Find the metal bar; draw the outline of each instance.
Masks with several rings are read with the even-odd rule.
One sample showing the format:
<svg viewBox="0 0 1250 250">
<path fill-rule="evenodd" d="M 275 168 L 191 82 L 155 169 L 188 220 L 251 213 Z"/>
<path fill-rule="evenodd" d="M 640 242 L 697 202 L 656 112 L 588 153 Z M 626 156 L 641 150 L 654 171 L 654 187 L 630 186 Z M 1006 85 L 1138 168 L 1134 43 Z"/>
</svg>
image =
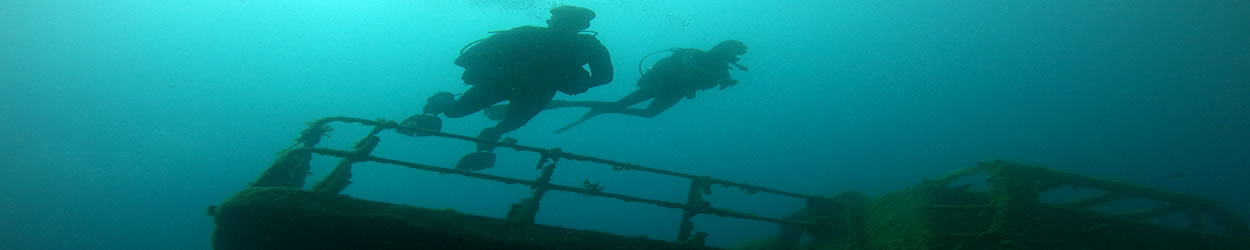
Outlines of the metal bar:
<svg viewBox="0 0 1250 250">
<path fill-rule="evenodd" d="M 305 151 L 296 151 L 288 149 L 283 151 L 277 160 L 268 168 L 264 171 L 259 179 L 251 184 L 252 187 L 281 187 L 294 188 L 298 189 L 303 187 L 310 168 L 311 154 Z"/>
<path fill-rule="evenodd" d="M 738 183 L 726 180 L 717 179 L 713 178 L 708 178 L 708 181 L 712 184 L 728 186 L 734 186 L 742 188 L 746 190 L 753 191 L 757 191 L 771 193 L 779 195 L 787 196 L 804 199 L 810 199 L 821 198 L 818 196 L 808 195 L 785 191 L 775 189 L 761 186 L 754 185 L 743 183 Z"/>
<path fill-rule="evenodd" d="M 688 191 L 688 195 L 686 205 L 690 208 L 684 208 L 682 217 L 679 223 L 679 230 L 676 242 L 684 242 L 688 241 L 693 230 L 693 221 L 690 219 L 698 214 L 696 208 L 705 207 L 709 204 L 702 199 L 702 192 L 706 186 L 705 179 L 692 179 Z"/>
<path fill-rule="evenodd" d="M 714 184 L 739 187 L 748 190 L 760 191 L 780 195 L 806 199 L 816 198 L 816 196 L 807 195 L 790 192 L 754 185 L 707 177 L 703 177 L 660 169 L 646 167 L 634 164 L 623 163 L 594 157 L 560 152 L 559 157 L 573 160 L 593 162 L 609 165 L 624 170 L 636 170 L 690 179 L 706 178 L 710 184 Z"/>
<path fill-rule="evenodd" d="M 326 176 L 322 181 L 314 185 L 313 191 L 324 194 L 338 194 L 350 184 L 352 164 L 358 162 L 362 156 L 368 156 L 375 149 L 381 139 L 374 135 L 379 130 L 375 129 L 375 133 L 372 133 L 357 143 L 351 157 L 344 157 L 331 173 Z"/>
<path fill-rule="evenodd" d="M 523 199 L 517 203 L 513 204 L 506 217 L 510 220 L 528 224 L 533 224 L 537 213 L 539 209 L 541 200 L 550 189 L 538 187 L 534 189 L 531 197 Z M 537 166 L 543 170 L 540 177 L 536 179 L 536 183 L 543 184 L 549 184 L 552 176 L 556 167 L 556 161 L 547 165 L 548 157 L 545 155 L 538 161 Z"/>
<path fill-rule="evenodd" d="M 479 138 L 417 128 L 406 127 L 405 129 L 417 130 L 423 134 L 463 140 L 490 145 L 509 148 L 520 151 L 526 151 L 549 155 L 554 159 L 562 158 L 571 160 L 591 162 L 610 165 L 619 170 L 635 170 L 690 179 L 701 178 L 707 178 L 699 176 L 643 166 L 636 164 L 624 163 L 591 156 L 569 153 L 557 150 L 552 150 L 495 141 L 483 140 Z M 715 184 L 738 187 L 748 190 L 764 192 L 804 199 L 820 198 L 817 196 L 807 195 L 770 188 L 754 185 L 712 178 L 708 178 L 709 182 Z M 322 125 L 334 121 L 357 123 L 378 127 L 375 129 L 393 129 L 401 127 L 398 123 L 391 121 L 376 121 L 364 119 L 347 117 L 331 117 L 321 119 L 312 123 Z"/>
<path fill-rule="evenodd" d="M 646 167 L 635 164 L 623 163 L 599 158 L 568 153 L 561 152 L 558 154 L 559 157 L 573 160 L 593 162 L 609 165 L 622 170 L 636 170 L 690 179 L 703 178 L 707 178 L 709 183 L 728 186 L 733 186 L 742 188 L 746 190 L 760 191 L 779 195 L 788 196 L 805 199 L 817 198 L 817 196 L 806 195 L 790 192 L 754 185 L 707 177 L 703 177 L 660 169 Z"/>
<path fill-rule="evenodd" d="M 684 204 L 656 200 L 581 188 L 552 184 L 543 184 L 533 181 L 514 178 L 497 176 L 408 162 L 372 156 L 362 156 L 361 160 L 402 166 L 414 169 L 436 172 L 443 174 L 452 174 L 495 181 L 510 184 L 522 184 L 537 188 L 544 188 L 555 190 L 616 199 L 629 202 L 645 203 L 668 208 L 681 209 L 694 209 L 700 213 L 709 214 L 718 216 L 763 221 L 796 226 L 810 226 L 812 223 L 783 220 L 734 211 L 727 209 L 691 207 Z M 303 147 L 296 150 L 340 157 L 351 157 L 352 152 L 331 149 Z"/>
</svg>

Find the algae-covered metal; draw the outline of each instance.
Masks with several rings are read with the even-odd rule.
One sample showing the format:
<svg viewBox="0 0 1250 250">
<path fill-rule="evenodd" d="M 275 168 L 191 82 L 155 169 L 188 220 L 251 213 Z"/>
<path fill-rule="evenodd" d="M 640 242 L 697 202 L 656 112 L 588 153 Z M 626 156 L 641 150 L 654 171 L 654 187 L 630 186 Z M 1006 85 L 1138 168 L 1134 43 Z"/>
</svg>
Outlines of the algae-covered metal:
<svg viewBox="0 0 1250 250">
<path fill-rule="evenodd" d="M 709 234 L 696 232 L 690 217 L 700 214 L 769 222 L 802 227 L 813 226 L 808 220 L 772 218 L 715 207 L 701 197 L 710 194 L 711 184 L 734 187 L 749 193 L 764 192 L 806 200 L 810 203 L 820 203 L 824 198 L 765 187 L 625 163 L 565 152 L 559 149 L 544 149 L 520 145 L 513 141 L 487 141 L 476 138 L 414 127 L 405 127 L 393 121 L 340 117 L 328 117 L 310 123 L 292 147 L 287 149 L 252 185 L 221 205 L 210 207 L 209 214 L 215 217 L 218 227 L 213 239 L 217 249 L 330 248 L 372 249 L 377 248 L 432 249 L 709 249 L 702 244 Z M 512 205 L 505 219 L 501 219 L 442 213 L 431 213 L 424 209 L 354 199 L 338 194 L 351 183 L 353 163 L 372 162 L 440 173 L 529 186 L 534 194 Z M 535 225 L 533 220 L 547 191 L 570 192 L 683 210 L 683 218 L 679 225 L 678 241 L 673 242 Z M 409 134 L 447 138 L 541 154 L 536 168 L 543 171 L 538 180 L 528 180 L 378 157 L 371 154 L 380 143 L 379 132 L 394 129 Z M 550 179 L 560 159 L 589 162 L 609 166 L 616 171 L 639 171 L 652 174 L 688 179 L 693 182 L 686 204 L 604 191 L 601 184 L 588 182 L 584 187 L 551 184 Z M 317 147 L 321 137 L 332 131 L 329 123 L 355 123 L 373 128 L 351 151 Z M 342 158 L 339 164 L 321 181 L 308 190 L 303 190 L 312 154 Z M 439 223 L 458 219 L 464 223 Z"/>
<path fill-rule="evenodd" d="M 1051 169 L 996 160 L 984 162 L 876 199 L 842 199 L 840 216 L 829 217 L 840 227 L 836 230 L 814 231 L 813 240 L 805 249 L 852 249 L 875 250 L 913 249 L 939 250 L 974 249 L 1115 249 L 1160 250 L 1250 249 L 1250 235 L 1245 222 L 1213 201 L 1192 195 L 1170 192 L 1122 182 L 1098 179 Z M 1054 201 L 1041 199 L 1043 195 L 1061 188 L 1084 191 L 1095 195 Z M 1128 199 L 1156 205 L 1142 208 L 1093 209 L 1101 205 Z M 751 249 L 794 249 L 795 243 L 776 242 L 768 245 L 784 247 L 756 247 Z M 776 238 L 795 240 L 793 229 Z M 1161 223 L 1151 219 L 1163 217 L 1180 218 Z M 984 183 L 985 191 L 973 188 L 976 183 Z"/>
</svg>

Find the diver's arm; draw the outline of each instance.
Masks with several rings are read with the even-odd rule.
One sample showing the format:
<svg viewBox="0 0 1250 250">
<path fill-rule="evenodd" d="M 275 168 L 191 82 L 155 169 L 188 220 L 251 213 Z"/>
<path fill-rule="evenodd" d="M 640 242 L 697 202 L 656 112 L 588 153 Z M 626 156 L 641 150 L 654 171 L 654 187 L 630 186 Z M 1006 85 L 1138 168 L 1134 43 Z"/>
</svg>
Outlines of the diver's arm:
<svg viewBox="0 0 1250 250">
<path fill-rule="evenodd" d="M 591 54 L 588 64 L 591 74 L 585 85 L 587 89 L 603 85 L 612 81 L 614 76 L 613 68 L 608 50 L 602 44 L 596 43 L 597 46 L 593 46 Z"/>
<path fill-rule="evenodd" d="M 711 71 L 709 84 L 704 89 L 708 89 L 719 86 L 720 91 L 730 87 L 734 86 L 739 82 L 732 78 L 729 72 L 728 65 L 717 67 L 716 70 Z"/>
<path fill-rule="evenodd" d="M 719 87 L 720 90 L 723 90 L 727 88 L 735 86 L 739 83 L 737 80 L 733 79 L 726 78 L 725 80 L 720 82 Z"/>
</svg>

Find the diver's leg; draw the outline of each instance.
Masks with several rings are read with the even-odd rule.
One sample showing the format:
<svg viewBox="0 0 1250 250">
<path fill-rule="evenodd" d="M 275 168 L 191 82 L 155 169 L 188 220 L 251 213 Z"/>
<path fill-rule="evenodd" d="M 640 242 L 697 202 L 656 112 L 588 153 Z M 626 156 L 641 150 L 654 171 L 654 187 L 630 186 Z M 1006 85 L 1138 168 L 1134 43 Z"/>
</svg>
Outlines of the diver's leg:
<svg viewBox="0 0 1250 250">
<path fill-rule="evenodd" d="M 543 109 L 548 110 L 572 107 L 583 107 L 590 108 L 603 107 L 612 104 L 612 102 L 598 101 L 571 101 L 553 100 Z M 498 104 L 486 108 L 483 110 L 485 115 L 491 120 L 498 121 L 505 119 L 509 104 Z"/>
<path fill-rule="evenodd" d="M 581 124 L 590 119 L 598 115 L 606 113 L 618 113 L 629 108 L 629 107 L 646 100 L 654 97 L 654 90 L 644 88 L 635 91 L 615 102 L 602 102 L 586 103 L 591 109 L 584 114 L 580 119 L 558 129 L 552 133 L 561 133 Z"/>
<path fill-rule="evenodd" d="M 618 113 L 629 108 L 629 107 L 655 97 L 656 95 L 656 90 L 649 88 L 641 88 L 614 102 L 592 107 L 580 120 L 585 120 L 603 113 Z"/>
<path fill-rule="evenodd" d="M 612 103 L 613 102 L 599 101 L 571 101 L 555 100 L 551 100 L 544 109 L 547 110 L 574 107 L 581 107 L 590 108 L 601 107 Z M 486 110 L 500 112 L 500 113 L 505 112 L 508 108 L 510 104 L 499 104 L 488 107 Z"/>
<path fill-rule="evenodd" d="M 517 90 L 515 95 L 511 99 L 505 119 L 495 126 L 505 133 L 521 127 L 542 111 L 552 99 L 556 92 L 555 90 L 541 89 L 527 89 L 523 90 Z"/>
<path fill-rule="evenodd" d="M 568 101 L 554 100 L 544 108 L 548 110 L 555 109 L 573 107 L 581 107 L 590 108 L 603 107 L 606 105 L 612 104 L 614 102 L 598 101 Z"/>
<path fill-rule="evenodd" d="M 655 97 L 649 105 L 644 109 L 627 108 L 616 112 L 619 113 L 649 118 L 654 117 L 672 107 L 682 99 L 682 96 L 670 96 L 667 95 Z"/>
<path fill-rule="evenodd" d="M 585 103 L 592 108 L 584 114 L 580 119 L 558 129 L 552 133 L 561 133 L 581 124 L 586 121 L 598 115 L 606 113 L 619 113 L 629 109 L 628 107 L 632 106 L 648 99 L 653 98 L 656 92 L 652 89 L 648 88 L 641 88 L 614 102 L 601 102 Z"/>
<path fill-rule="evenodd" d="M 531 89 L 525 90 L 516 90 L 510 99 L 510 103 L 505 118 L 495 126 L 483 129 L 479 134 L 478 139 L 489 141 L 497 141 L 501 138 L 503 134 L 519 128 L 524 125 L 544 109 L 554 96 L 556 92 L 555 90 Z M 494 146 L 483 144 L 477 145 L 479 151 L 491 151 Z"/>
<path fill-rule="evenodd" d="M 453 118 L 463 117 L 481 110 L 489 106 L 507 99 L 511 91 L 510 89 L 497 87 L 474 86 L 461 95 L 459 99 L 452 105 L 442 113 L 447 116 Z"/>
<path fill-rule="evenodd" d="M 641 88 L 614 102 L 606 108 L 613 109 L 624 109 L 642 102 L 652 98 L 656 98 L 657 91 L 653 89 L 649 88 Z"/>
</svg>

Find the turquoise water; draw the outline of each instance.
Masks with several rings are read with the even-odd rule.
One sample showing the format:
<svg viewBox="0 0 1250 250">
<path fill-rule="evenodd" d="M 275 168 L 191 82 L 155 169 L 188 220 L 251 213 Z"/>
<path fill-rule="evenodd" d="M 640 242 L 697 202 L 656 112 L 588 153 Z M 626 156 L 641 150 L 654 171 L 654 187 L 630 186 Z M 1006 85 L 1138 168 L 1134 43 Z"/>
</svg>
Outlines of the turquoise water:
<svg viewBox="0 0 1250 250">
<path fill-rule="evenodd" d="M 509 136 L 531 145 L 812 194 L 832 194 L 849 188 L 877 196 L 985 159 L 1006 159 L 1211 197 L 1250 217 L 1250 69 L 1250 3 L 1239 1 L 783 1 L 562 1 L 599 12 L 591 27 L 611 52 L 618 76 L 613 83 L 565 100 L 613 100 L 634 90 L 639 58 L 651 52 L 672 47 L 708 48 L 720 40 L 737 39 L 751 47 L 741 62 L 752 70 L 731 72 L 742 84 L 725 91 L 706 91 L 653 119 L 608 115 L 556 136 L 550 132 L 582 115 L 578 109 L 548 111 Z M 438 91 L 463 92 L 459 68 L 451 63 L 460 47 L 493 31 L 521 25 L 541 25 L 554 1 L 276 1 L 272 0 L 166 1 L 0 0 L 0 160 L 0 249 L 208 249 L 213 224 L 203 211 L 247 185 L 297 136 L 305 122 L 330 115 L 399 120 L 418 112 L 426 97 Z M 502 217 L 510 203 L 526 196 L 527 188 L 372 164 L 359 167 L 346 193 L 361 198 Z M 538 223 L 665 239 L 675 237 L 680 211 L 555 192 L 545 199 Z M 610 191 L 673 201 L 684 201 L 686 183 L 679 180 L 566 161 L 554 181 L 576 186 L 587 180 L 601 182 Z M 386 133 L 376 154 L 382 156 L 450 167 L 472 144 Z M 803 204 L 796 200 L 719 188 L 709 198 L 717 206 L 772 216 L 786 215 Z M 773 231 L 773 224 L 696 216 L 696 230 L 712 233 L 708 243 L 722 247 Z M 500 150 L 500 164 L 484 173 L 522 178 L 537 177 L 532 155 Z M 492 122 L 479 115 L 445 121 L 445 131 L 471 135 Z M 366 131 L 360 127 L 338 126 L 326 146 L 347 147 Z M 315 177 L 327 173 L 334 159 L 317 159 Z"/>
</svg>

